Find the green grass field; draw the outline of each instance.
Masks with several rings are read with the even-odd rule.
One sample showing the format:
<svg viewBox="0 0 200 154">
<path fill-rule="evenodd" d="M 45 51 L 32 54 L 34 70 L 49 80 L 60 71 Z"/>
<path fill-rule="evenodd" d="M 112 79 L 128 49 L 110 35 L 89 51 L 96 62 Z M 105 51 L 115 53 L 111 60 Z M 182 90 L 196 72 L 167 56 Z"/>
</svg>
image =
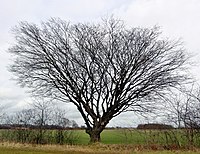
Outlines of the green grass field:
<svg viewBox="0 0 200 154">
<path fill-rule="evenodd" d="M 137 131 L 133 130 L 131 131 L 124 129 L 111 129 L 113 130 L 106 129 L 108 130 L 104 130 L 101 134 L 101 142 L 105 144 L 144 144 L 145 142 L 144 132 L 143 134 L 141 131 Z M 90 139 L 89 140 L 89 135 L 85 133 L 85 130 L 75 130 L 74 132 L 77 137 L 76 141 L 73 143 L 77 145 L 84 145 L 88 144 Z"/>
<path fill-rule="evenodd" d="M 105 144 L 143 144 L 145 143 L 145 139 L 144 132 L 135 130 L 121 129 L 105 129 L 101 134 L 101 142 Z M 84 130 L 76 130 L 76 134 L 77 132 L 79 137 L 76 143 L 77 144 L 88 144 L 89 140 L 89 138 L 88 134 L 86 134 Z"/>
<path fill-rule="evenodd" d="M 178 144 L 179 146 L 183 146 L 189 144 L 188 135 L 185 131 L 181 130 L 147 130 L 127 129 L 105 129 L 101 134 L 101 142 L 104 144 L 127 144 L 140 145 L 157 144 L 166 145 L 174 144 Z M 84 130 L 76 130 L 77 136 L 79 136 L 75 143 L 76 144 L 81 145 L 88 144 L 89 140 L 89 136 L 86 134 Z M 194 136 L 194 144 L 199 147 L 200 141 L 200 137 L 198 136 Z"/>
</svg>

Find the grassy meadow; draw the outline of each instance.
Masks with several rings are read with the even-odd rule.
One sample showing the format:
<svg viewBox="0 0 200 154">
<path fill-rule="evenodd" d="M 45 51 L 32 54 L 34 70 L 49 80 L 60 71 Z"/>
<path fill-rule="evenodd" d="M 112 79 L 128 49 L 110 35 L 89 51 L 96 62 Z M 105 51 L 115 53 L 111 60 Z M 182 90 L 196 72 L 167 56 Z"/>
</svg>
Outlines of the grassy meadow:
<svg viewBox="0 0 200 154">
<path fill-rule="evenodd" d="M 84 153 L 105 154 L 116 153 L 144 154 L 142 153 L 157 154 L 170 154 L 175 152 L 184 154 L 191 153 L 200 153 L 200 136 L 198 132 L 193 132 L 185 130 L 148 130 L 126 129 L 107 129 L 102 132 L 101 137 L 101 144 L 89 144 L 89 137 L 84 130 L 62 130 L 64 131 L 52 130 L 0 130 L 0 154 L 62 154 L 67 153 L 71 154 Z M 36 142 L 39 136 L 41 140 L 39 144 Z"/>
<path fill-rule="evenodd" d="M 185 130 L 174 129 L 172 130 L 147 130 L 127 129 L 105 129 L 101 134 L 101 143 L 106 144 L 123 144 L 128 145 L 126 144 L 137 145 L 154 145 L 154 144 L 158 145 L 169 146 L 171 145 L 179 147 L 187 146 L 192 144 L 196 147 L 200 147 L 200 133 L 198 132 L 192 132 Z M 89 136 L 86 134 L 84 130 L 76 130 L 75 132 L 78 137 L 74 143 L 77 145 L 84 145 L 88 144 L 89 140 Z"/>
</svg>

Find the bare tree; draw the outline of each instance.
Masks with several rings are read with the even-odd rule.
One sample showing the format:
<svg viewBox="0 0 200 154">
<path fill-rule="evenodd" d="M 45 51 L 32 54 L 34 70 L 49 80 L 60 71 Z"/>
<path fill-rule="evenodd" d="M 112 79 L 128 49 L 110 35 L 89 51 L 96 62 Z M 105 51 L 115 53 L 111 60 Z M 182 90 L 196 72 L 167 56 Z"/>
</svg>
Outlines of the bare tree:
<svg viewBox="0 0 200 154">
<path fill-rule="evenodd" d="M 71 24 L 59 19 L 53 19 L 43 23 L 39 26 L 25 22 L 23 22 L 14 29 L 16 40 L 16 44 L 8 50 L 16 56 L 10 71 L 16 75 L 16 79 L 20 85 L 29 87 L 34 95 L 47 96 L 67 102 L 71 102 L 75 105 L 85 121 L 86 127 L 86 131 L 90 136 L 91 142 L 100 141 L 100 134 L 113 117 L 115 117 L 121 113 L 126 111 L 145 112 L 151 111 L 154 106 L 154 99 L 163 94 L 169 87 L 174 87 L 186 79 L 183 73 L 177 73 L 183 68 L 187 59 L 180 41 L 172 41 L 160 39 L 160 30 L 156 27 L 151 29 L 145 28 L 125 28 L 123 21 L 111 18 L 98 24 Z"/>
<path fill-rule="evenodd" d="M 182 118 L 184 122 L 185 126 L 186 127 L 195 129 L 199 129 L 200 127 L 200 89 L 199 85 L 198 87 L 193 86 L 190 90 L 186 92 L 187 98 L 188 98 L 183 111 L 182 114 Z"/>
<path fill-rule="evenodd" d="M 5 117 L 6 116 L 5 109 L 5 105 L 4 107 L 1 103 L 0 106 L 0 124 L 4 123 Z"/>
<path fill-rule="evenodd" d="M 33 100 L 35 101 L 31 104 L 33 109 L 35 113 L 34 118 L 34 124 L 38 126 L 40 127 L 38 128 L 44 129 L 43 127 L 46 125 L 50 124 L 52 120 L 53 116 L 53 107 L 54 107 L 52 103 L 53 102 L 47 101 L 43 100 L 45 99 L 42 99 L 38 100 Z"/>
<path fill-rule="evenodd" d="M 178 128 L 183 127 L 188 128 L 192 128 L 197 129 L 195 128 L 200 128 L 200 121 L 199 123 L 200 117 L 200 89 L 198 85 L 196 85 L 192 84 L 192 87 L 188 87 L 182 91 L 177 93 L 176 92 L 172 93 L 170 93 L 168 97 L 166 97 L 164 105 L 165 109 L 165 114 L 164 112 L 165 117 L 167 115 L 169 122 L 172 122 L 178 126 Z"/>
<path fill-rule="evenodd" d="M 71 123 L 71 122 L 67 117 L 66 113 L 67 113 L 66 111 L 62 109 L 57 107 L 58 108 L 54 108 L 54 111 L 52 113 L 52 119 L 53 125 L 55 125 L 63 128 L 70 127 Z"/>
<path fill-rule="evenodd" d="M 34 124 L 35 120 L 35 110 L 33 109 L 24 109 L 22 110 L 17 112 L 15 116 L 14 117 L 14 118 L 16 122 L 16 124 L 20 124 L 24 127 L 27 127 Z"/>
<path fill-rule="evenodd" d="M 186 108 L 188 103 L 190 99 L 185 93 L 178 91 L 172 91 L 174 92 L 170 92 L 163 100 L 163 107 L 161 109 L 165 112 L 162 112 L 162 117 L 164 117 L 164 120 L 167 120 L 167 122 L 172 124 L 176 126 L 178 128 L 184 127 L 184 121 L 183 112 L 185 112 L 185 108 Z"/>
<path fill-rule="evenodd" d="M 71 121 L 72 125 L 72 128 L 78 128 L 79 127 L 76 121 L 74 120 Z"/>
<path fill-rule="evenodd" d="M 176 97 L 175 97 L 174 101 L 172 101 L 170 102 L 171 106 L 171 114 L 168 116 L 175 121 L 174 122 L 177 120 L 178 123 L 185 127 L 183 136 L 184 135 L 187 139 L 188 143 L 190 146 L 193 145 L 198 144 L 199 139 L 200 121 L 200 89 L 198 85 L 194 84 L 191 85 L 193 86 L 184 90 L 180 98 Z M 178 117 L 173 119 L 173 117 L 176 117 L 176 116 Z"/>
</svg>

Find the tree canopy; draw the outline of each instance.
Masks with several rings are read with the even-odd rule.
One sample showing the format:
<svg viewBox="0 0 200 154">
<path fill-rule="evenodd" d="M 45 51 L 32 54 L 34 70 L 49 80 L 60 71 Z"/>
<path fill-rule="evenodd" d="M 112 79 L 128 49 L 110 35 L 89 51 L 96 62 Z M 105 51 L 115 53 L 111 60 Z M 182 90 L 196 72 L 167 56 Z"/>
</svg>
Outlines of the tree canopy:
<svg viewBox="0 0 200 154">
<path fill-rule="evenodd" d="M 184 74 L 180 72 L 186 62 L 187 58 L 180 42 L 160 38 L 160 31 L 158 27 L 148 28 L 127 28 L 122 21 L 111 18 L 95 24 L 85 23 L 74 24 L 58 19 L 51 19 L 38 25 L 26 22 L 23 22 L 14 28 L 14 32 L 16 39 L 16 44 L 8 50 L 15 55 L 14 63 L 10 66 L 10 71 L 14 73 L 19 84 L 30 88 L 32 94 L 47 97 L 52 97 L 64 101 L 73 103 L 77 108 L 84 120 L 87 127 L 86 132 L 90 135 L 92 143 L 100 140 L 100 134 L 112 118 L 123 112 L 128 111 L 148 112 L 153 108 L 154 99 L 171 87 L 176 86 L 186 79 Z"/>
</svg>

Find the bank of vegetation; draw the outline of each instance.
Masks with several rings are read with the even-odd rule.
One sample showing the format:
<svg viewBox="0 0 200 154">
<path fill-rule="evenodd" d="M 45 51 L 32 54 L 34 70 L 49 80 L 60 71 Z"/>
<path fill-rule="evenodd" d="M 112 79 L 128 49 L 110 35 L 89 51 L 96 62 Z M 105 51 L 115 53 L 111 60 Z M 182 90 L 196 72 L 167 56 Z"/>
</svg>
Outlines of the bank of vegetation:
<svg viewBox="0 0 200 154">
<path fill-rule="evenodd" d="M 164 150 L 181 149 L 187 149 L 200 148 L 200 131 L 195 129 L 153 129 L 155 130 L 149 129 L 148 130 L 142 129 L 124 128 L 118 129 L 105 129 L 102 133 L 101 138 L 101 143 L 107 145 L 119 145 L 140 146 L 146 149 L 152 149 L 156 150 L 160 149 Z M 16 129 L 4 129 L 0 130 L 0 140 L 2 143 L 6 142 L 17 143 L 21 143 L 46 145 L 50 144 L 65 145 L 89 145 L 89 137 L 83 129 L 53 129 L 55 130 L 47 129 L 22 129 L 18 128 Z"/>
</svg>

